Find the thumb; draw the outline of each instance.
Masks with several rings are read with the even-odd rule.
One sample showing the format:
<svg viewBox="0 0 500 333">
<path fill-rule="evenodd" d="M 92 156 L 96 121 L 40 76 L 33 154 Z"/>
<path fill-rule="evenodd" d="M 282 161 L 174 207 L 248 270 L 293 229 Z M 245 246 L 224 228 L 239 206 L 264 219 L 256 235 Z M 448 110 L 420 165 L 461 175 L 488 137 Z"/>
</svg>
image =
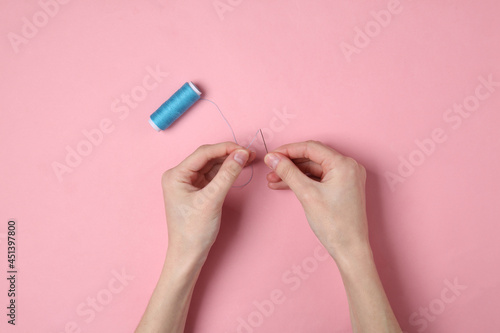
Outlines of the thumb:
<svg viewBox="0 0 500 333">
<path fill-rule="evenodd" d="M 289 158 L 279 153 L 270 153 L 265 156 L 264 161 L 290 188 L 296 195 L 301 193 L 303 188 L 310 180 Z"/>
<path fill-rule="evenodd" d="M 217 197 L 222 202 L 232 186 L 243 169 L 248 160 L 250 155 L 248 150 L 242 149 L 238 149 L 231 153 L 225 160 L 218 171 L 216 175 L 208 185 L 204 189 L 209 193 Z"/>
</svg>

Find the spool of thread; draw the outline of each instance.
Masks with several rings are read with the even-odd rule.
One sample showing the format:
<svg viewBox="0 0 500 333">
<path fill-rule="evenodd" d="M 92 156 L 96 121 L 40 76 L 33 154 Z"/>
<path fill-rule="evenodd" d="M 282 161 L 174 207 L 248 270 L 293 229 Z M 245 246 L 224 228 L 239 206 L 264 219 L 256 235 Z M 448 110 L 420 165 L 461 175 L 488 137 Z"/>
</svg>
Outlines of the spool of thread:
<svg viewBox="0 0 500 333">
<path fill-rule="evenodd" d="M 201 91 L 191 82 L 187 82 L 178 90 L 150 116 L 149 122 L 154 129 L 158 131 L 166 129 L 185 112 L 198 100 L 200 99 Z"/>
</svg>

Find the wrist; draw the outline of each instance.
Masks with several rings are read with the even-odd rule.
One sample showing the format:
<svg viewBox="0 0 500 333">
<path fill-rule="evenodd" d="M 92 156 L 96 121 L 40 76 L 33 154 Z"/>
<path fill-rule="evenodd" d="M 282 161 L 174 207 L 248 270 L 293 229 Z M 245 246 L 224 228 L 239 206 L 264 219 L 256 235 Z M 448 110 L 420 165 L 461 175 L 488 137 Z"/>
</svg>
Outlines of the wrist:
<svg viewBox="0 0 500 333">
<path fill-rule="evenodd" d="M 336 251 L 329 251 L 331 255 L 335 261 L 338 267 L 341 272 L 345 272 L 349 271 L 356 270 L 374 265 L 373 254 L 369 242 L 360 242 L 360 243 L 344 249 Z"/>
<path fill-rule="evenodd" d="M 206 260 L 208 255 L 208 251 L 201 250 L 197 250 L 189 248 L 182 246 L 177 246 L 169 243 L 165 259 L 164 267 L 175 267 L 175 270 L 182 274 L 188 274 L 192 272 L 199 272 L 204 264 Z"/>
</svg>

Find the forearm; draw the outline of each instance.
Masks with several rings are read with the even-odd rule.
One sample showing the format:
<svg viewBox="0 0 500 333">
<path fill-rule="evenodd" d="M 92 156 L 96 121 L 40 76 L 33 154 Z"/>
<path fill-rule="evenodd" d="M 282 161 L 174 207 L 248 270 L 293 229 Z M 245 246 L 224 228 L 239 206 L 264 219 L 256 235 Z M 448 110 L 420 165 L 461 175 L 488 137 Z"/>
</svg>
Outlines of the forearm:
<svg viewBox="0 0 500 333">
<path fill-rule="evenodd" d="M 184 255 L 173 249 L 168 249 L 165 261 L 158 283 L 154 290 L 145 312 L 136 330 L 136 333 L 147 332 L 151 332 L 180 333 L 184 332 L 184 328 L 194 288 L 202 267 L 204 259 L 194 255 Z"/>
<path fill-rule="evenodd" d="M 349 304 L 353 332 L 360 333 L 374 332 L 379 333 L 385 332 L 390 333 L 400 333 L 401 329 L 395 317 L 384 290 L 377 271 L 369 245 L 363 245 L 350 253 L 343 256 L 337 256 L 336 260 L 344 283 Z"/>
</svg>

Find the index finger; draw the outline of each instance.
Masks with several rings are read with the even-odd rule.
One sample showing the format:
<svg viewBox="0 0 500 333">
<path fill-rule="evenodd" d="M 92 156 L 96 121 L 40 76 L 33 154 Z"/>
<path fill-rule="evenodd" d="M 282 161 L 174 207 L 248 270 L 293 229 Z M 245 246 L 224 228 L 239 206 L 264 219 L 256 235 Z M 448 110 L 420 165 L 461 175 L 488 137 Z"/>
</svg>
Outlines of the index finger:
<svg viewBox="0 0 500 333">
<path fill-rule="evenodd" d="M 221 143 L 208 145 L 202 145 L 197 149 L 183 161 L 178 165 L 181 167 L 193 172 L 197 172 L 201 170 L 206 164 L 215 159 L 227 156 L 231 154 L 234 150 L 244 148 L 239 145 L 233 142 L 225 142 Z"/>
<path fill-rule="evenodd" d="M 274 150 L 274 152 L 278 152 L 288 157 L 293 160 L 300 159 L 307 159 L 312 161 L 320 165 L 323 170 L 329 170 L 331 167 L 333 162 L 343 157 L 343 155 L 331 148 L 318 141 L 306 141 L 302 142 L 287 144 L 279 147 Z"/>
</svg>

